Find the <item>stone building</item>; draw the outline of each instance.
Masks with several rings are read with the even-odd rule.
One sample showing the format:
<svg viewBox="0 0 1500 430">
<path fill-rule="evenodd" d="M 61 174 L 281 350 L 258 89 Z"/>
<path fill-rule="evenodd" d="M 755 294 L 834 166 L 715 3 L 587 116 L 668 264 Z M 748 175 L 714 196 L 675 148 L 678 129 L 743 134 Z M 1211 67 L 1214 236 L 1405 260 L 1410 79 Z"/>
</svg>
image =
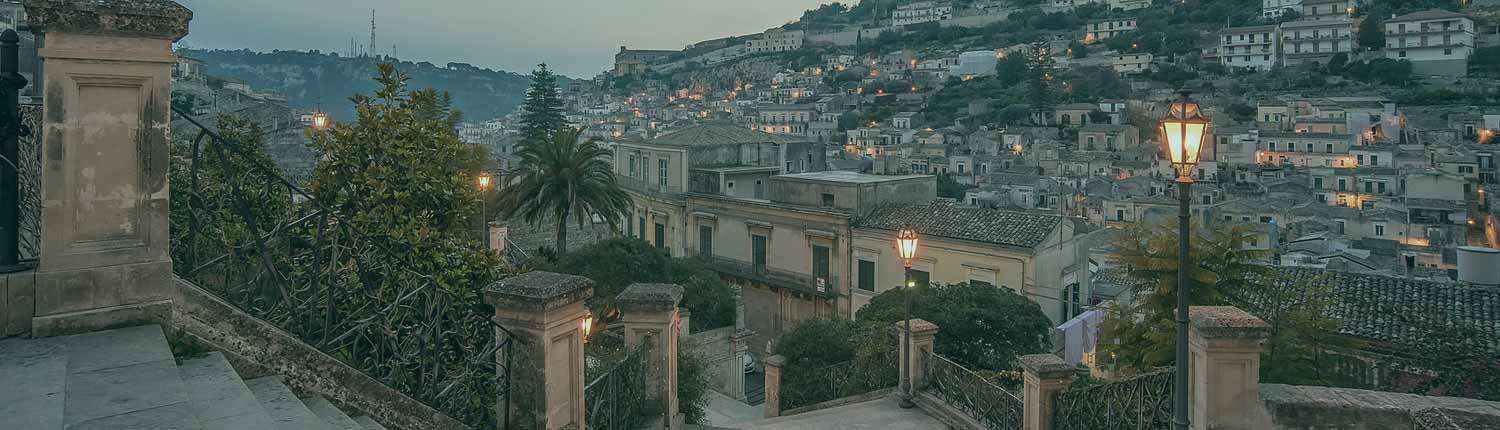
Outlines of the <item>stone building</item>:
<svg viewBox="0 0 1500 430">
<path fill-rule="evenodd" d="M 1474 20 L 1465 14 L 1439 10 L 1426 10 L 1396 17 L 1383 22 L 1386 37 L 1385 56 L 1390 59 L 1411 61 L 1413 73 L 1427 75 L 1462 76 L 1467 75 L 1468 59 L 1474 49 Z"/>
</svg>

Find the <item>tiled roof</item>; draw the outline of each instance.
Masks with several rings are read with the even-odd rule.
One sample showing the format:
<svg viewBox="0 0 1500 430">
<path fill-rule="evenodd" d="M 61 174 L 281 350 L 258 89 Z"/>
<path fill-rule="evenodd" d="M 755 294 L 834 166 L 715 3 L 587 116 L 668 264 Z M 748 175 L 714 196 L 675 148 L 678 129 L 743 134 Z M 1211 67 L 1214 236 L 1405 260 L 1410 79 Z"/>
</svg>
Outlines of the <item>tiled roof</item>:
<svg viewBox="0 0 1500 430">
<path fill-rule="evenodd" d="M 744 127 L 725 123 L 708 123 L 678 130 L 652 139 L 648 143 L 660 145 L 681 146 L 713 145 L 751 143 L 784 143 L 805 141 L 802 139 L 762 132 Z"/>
<path fill-rule="evenodd" d="M 1337 299 L 1330 315 L 1340 323 L 1342 334 L 1382 343 L 1397 351 L 1429 342 L 1451 333 L 1458 327 L 1468 327 L 1464 334 L 1473 336 L 1474 344 L 1500 353 L 1500 291 L 1496 289 L 1374 275 L 1338 272 L 1304 268 L 1276 267 L 1270 269 L 1291 279 L 1310 280 L 1323 275 L 1333 284 L 1331 294 Z M 1266 297 L 1252 293 L 1234 296 L 1254 313 L 1268 304 Z"/>
<path fill-rule="evenodd" d="M 1064 218 L 1058 216 L 958 206 L 952 199 L 937 199 L 927 204 L 888 204 L 880 206 L 856 222 L 857 227 L 874 228 L 895 231 L 909 226 L 922 235 L 928 235 L 1026 248 L 1032 248 L 1041 244 Z"/>
<path fill-rule="evenodd" d="M 1464 18 L 1469 17 L 1464 14 L 1437 9 L 1415 12 L 1393 18 L 1385 21 L 1387 23 L 1432 20 L 1445 19 Z"/>
</svg>

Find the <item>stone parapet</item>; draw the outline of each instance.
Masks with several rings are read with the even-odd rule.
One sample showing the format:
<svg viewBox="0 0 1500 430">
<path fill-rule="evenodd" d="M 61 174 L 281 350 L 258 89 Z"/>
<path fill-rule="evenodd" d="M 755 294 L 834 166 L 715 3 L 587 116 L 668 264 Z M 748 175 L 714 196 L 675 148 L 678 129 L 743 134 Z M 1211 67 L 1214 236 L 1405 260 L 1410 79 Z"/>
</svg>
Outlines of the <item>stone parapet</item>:
<svg viewBox="0 0 1500 430">
<path fill-rule="evenodd" d="M 616 297 L 616 306 L 623 312 L 663 312 L 675 310 L 683 297 L 684 291 L 681 286 L 673 284 L 636 283 L 629 286 Z"/>
<path fill-rule="evenodd" d="M 1264 415 L 1260 412 L 1259 389 L 1261 342 L 1270 335 L 1270 326 L 1264 321 L 1238 308 L 1223 306 L 1202 306 L 1189 308 L 1190 385 L 1191 423 L 1192 429 L 1245 430 L 1265 428 Z"/>
<path fill-rule="evenodd" d="M 1024 385 L 1023 392 L 1023 430 L 1051 430 L 1055 409 L 1054 394 L 1064 389 L 1071 384 L 1076 369 L 1054 354 L 1021 355 L 1018 360 L 1022 368 Z"/>
<path fill-rule="evenodd" d="M 550 309 L 592 298 L 593 281 L 585 277 L 549 272 L 533 271 L 496 281 L 484 290 L 486 301 L 493 306 L 536 311 Z"/>
<path fill-rule="evenodd" d="M 536 271 L 510 277 L 496 282 L 484 289 L 486 301 L 495 307 L 495 321 L 505 329 L 496 331 L 497 342 L 502 342 L 513 334 L 526 346 L 512 345 L 496 352 L 497 365 L 506 367 L 506 353 L 517 350 L 526 352 L 513 358 L 515 365 L 520 366 L 515 372 L 533 372 L 541 377 L 540 384 L 528 385 L 529 393 L 513 393 L 518 397 L 543 399 L 527 407 L 535 409 L 521 410 L 521 402 L 508 402 L 502 397 L 498 406 L 503 407 L 508 404 L 518 416 L 538 416 L 538 428 L 557 429 L 572 426 L 582 427 L 584 423 L 584 387 L 583 320 L 589 314 L 583 303 L 593 295 L 593 281 L 583 277 L 549 272 Z"/>
<path fill-rule="evenodd" d="M 188 34 L 189 21 L 194 17 L 192 11 L 172 0 L 26 0 L 24 4 L 27 12 L 29 24 L 35 31 L 149 38 L 176 41 Z"/>
</svg>

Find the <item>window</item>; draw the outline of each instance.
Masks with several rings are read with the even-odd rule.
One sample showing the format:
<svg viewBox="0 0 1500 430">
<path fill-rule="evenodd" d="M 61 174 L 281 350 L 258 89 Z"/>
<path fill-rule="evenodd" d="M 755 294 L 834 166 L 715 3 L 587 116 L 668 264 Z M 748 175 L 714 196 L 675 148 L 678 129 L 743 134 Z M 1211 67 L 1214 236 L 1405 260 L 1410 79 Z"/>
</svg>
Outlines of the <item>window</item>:
<svg viewBox="0 0 1500 430">
<path fill-rule="evenodd" d="M 1399 51 L 1398 52 L 1398 57 L 1403 58 L 1407 57 L 1407 52 L 1403 50 Z M 1404 38 L 1403 41 L 1404 43 Z"/>
<path fill-rule="evenodd" d="M 703 256 L 707 256 L 711 257 L 713 254 L 713 230 L 712 226 L 704 225 L 700 225 L 699 230 L 699 254 Z"/>
<path fill-rule="evenodd" d="M 1333 153 L 1333 144 L 1325 144 L 1325 153 Z"/>
<path fill-rule="evenodd" d="M 912 280 L 916 286 L 924 286 L 924 287 L 929 285 L 930 276 L 929 272 L 913 269 L 911 272 Z"/>
<path fill-rule="evenodd" d="M 821 194 L 822 206 L 825 207 L 833 207 L 835 200 L 834 194 L 826 193 Z"/>
<path fill-rule="evenodd" d="M 628 176 L 632 178 L 636 177 L 637 173 L 637 161 L 636 156 L 633 154 L 628 157 Z"/>
<path fill-rule="evenodd" d="M 1387 188 L 1387 187 L 1385 182 L 1378 182 L 1377 184 L 1376 182 L 1377 188 L 1377 192 L 1381 193 L 1385 193 Z"/>
<path fill-rule="evenodd" d="M 1346 222 L 1343 220 L 1336 220 L 1336 225 L 1337 229 L 1336 230 L 1338 234 L 1345 234 L 1345 230 Z"/>
<path fill-rule="evenodd" d="M 1373 165 L 1378 165 L 1379 163 L 1378 159 L 1378 155 L 1376 155 L 1372 154 L 1371 156 L 1370 154 L 1370 164 Z"/>
<path fill-rule="evenodd" d="M 831 280 L 830 275 L 830 252 L 829 248 L 824 246 L 814 245 L 812 248 L 812 273 L 815 278 L 824 280 L 825 282 Z"/>
<path fill-rule="evenodd" d="M 634 237 L 634 223 L 629 221 L 634 218 L 634 210 L 632 209 L 627 211 L 627 216 L 625 219 L 625 224 L 627 228 L 627 237 Z"/>
<path fill-rule="evenodd" d="M 667 185 L 668 181 L 669 160 L 664 158 L 658 160 L 659 170 L 659 183 L 663 186 Z"/>
<path fill-rule="evenodd" d="M 1444 49 L 1444 55 L 1452 55 L 1452 50 L 1451 48 L 1448 48 Z"/>
<path fill-rule="evenodd" d="M 1269 216 L 1260 216 L 1259 218 L 1259 222 L 1264 223 L 1271 223 L 1273 220 L 1273 218 Z"/>
<path fill-rule="evenodd" d="M 1380 224 L 1375 224 L 1374 227 L 1375 235 L 1378 236 L 1384 236 L 1385 234 L 1385 226 Z"/>
<path fill-rule="evenodd" d="M 875 291 L 875 262 L 867 260 L 859 260 L 857 269 L 858 271 L 858 288 L 868 291 Z"/>
<path fill-rule="evenodd" d="M 1365 182 L 1363 183 L 1364 187 L 1364 192 L 1368 193 L 1372 193 L 1373 191 L 1373 183 L 1371 182 Z"/>
<path fill-rule="evenodd" d="M 647 232 L 646 225 L 646 220 L 644 212 L 639 219 L 639 227 L 638 232 L 643 240 Z"/>
<path fill-rule="evenodd" d="M 1287 152 L 1297 152 L 1296 148 L 1295 143 L 1289 143 L 1287 147 Z"/>
<path fill-rule="evenodd" d="M 1306 146 L 1306 152 L 1310 153 L 1314 152 L 1314 145 L 1311 143 L 1307 143 Z"/>
<path fill-rule="evenodd" d="M 1356 157 L 1357 165 L 1364 165 L 1364 155 L 1362 154 L 1357 154 Z"/>
<path fill-rule="evenodd" d="M 1202 199 L 1202 204 L 1207 205 L 1213 204 L 1212 203 L 1212 196 L 1210 195 L 1203 195 L 1201 201 Z"/>
<path fill-rule="evenodd" d="M 665 225 L 661 223 L 657 223 L 654 225 L 655 231 L 655 242 L 656 248 L 664 250 L 666 249 L 665 242 Z"/>
<path fill-rule="evenodd" d="M 1268 142 L 1268 150 L 1273 152 L 1278 150 L 1277 149 L 1277 143 L 1275 142 Z"/>
<path fill-rule="evenodd" d="M 1322 189 L 1323 187 L 1323 178 L 1319 177 L 1315 177 L 1314 180 L 1314 188 L 1317 189 Z"/>
<path fill-rule="evenodd" d="M 1343 178 L 1339 178 L 1338 181 L 1338 185 L 1337 187 L 1338 191 L 1346 191 L 1347 189 L 1347 179 Z"/>
<path fill-rule="evenodd" d="M 1116 212 L 1116 221 L 1124 221 L 1124 213 L 1123 209 L 1117 209 Z"/>
<path fill-rule="evenodd" d="M 753 269 L 758 272 L 765 271 L 767 266 L 767 240 L 766 236 L 760 235 L 752 235 L 752 261 Z"/>
</svg>

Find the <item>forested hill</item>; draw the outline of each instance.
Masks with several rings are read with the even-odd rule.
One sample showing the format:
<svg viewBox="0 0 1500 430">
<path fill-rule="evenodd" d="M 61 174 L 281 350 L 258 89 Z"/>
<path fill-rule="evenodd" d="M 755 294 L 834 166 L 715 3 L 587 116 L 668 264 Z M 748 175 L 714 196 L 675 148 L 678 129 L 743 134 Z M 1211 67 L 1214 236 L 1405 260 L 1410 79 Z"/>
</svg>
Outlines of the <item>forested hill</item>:
<svg viewBox="0 0 1500 430">
<path fill-rule="evenodd" d="M 254 91 L 274 91 L 286 95 L 292 108 L 310 108 L 319 106 L 337 119 L 353 119 L 353 107 L 348 97 L 357 93 L 370 94 L 377 87 L 371 79 L 376 73 L 375 63 L 398 60 L 338 56 L 337 54 L 300 51 L 257 52 L 246 50 L 182 50 L 183 54 L 206 62 L 207 74 L 236 78 L 246 81 Z M 411 77 L 409 84 L 411 89 L 430 88 L 451 92 L 455 107 L 464 112 L 466 119 L 483 120 L 512 112 L 523 100 L 530 80 L 526 75 L 480 68 L 468 64 L 452 63 L 442 66 L 424 62 L 398 61 L 397 68 Z"/>
</svg>

